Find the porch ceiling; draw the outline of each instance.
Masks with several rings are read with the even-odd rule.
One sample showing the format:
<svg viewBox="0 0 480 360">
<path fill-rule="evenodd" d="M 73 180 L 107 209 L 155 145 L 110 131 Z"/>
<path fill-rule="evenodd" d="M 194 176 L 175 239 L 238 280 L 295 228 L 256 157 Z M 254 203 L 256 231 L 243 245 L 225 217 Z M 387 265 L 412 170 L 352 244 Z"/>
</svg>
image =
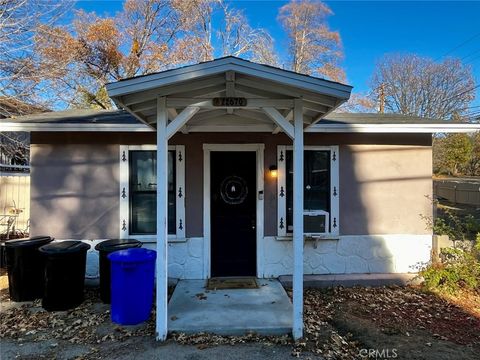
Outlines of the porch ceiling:
<svg viewBox="0 0 480 360">
<path fill-rule="evenodd" d="M 155 128 L 157 119 L 157 99 L 165 97 L 167 106 L 169 122 L 173 121 L 181 113 L 189 122 L 179 128 L 183 132 L 218 131 L 257 131 L 277 133 L 283 130 L 271 119 L 278 114 L 264 109 L 273 108 L 286 120 L 293 121 L 293 100 L 301 97 L 303 105 L 303 121 L 307 127 L 317 122 L 348 99 L 351 91 L 351 86 L 288 71 L 270 66 L 258 64 L 234 57 L 227 57 L 212 61 L 119 81 L 107 85 L 108 93 L 117 106 L 126 110 L 145 123 Z M 217 97 L 241 97 L 247 99 L 247 106 L 214 106 L 212 99 Z"/>
</svg>

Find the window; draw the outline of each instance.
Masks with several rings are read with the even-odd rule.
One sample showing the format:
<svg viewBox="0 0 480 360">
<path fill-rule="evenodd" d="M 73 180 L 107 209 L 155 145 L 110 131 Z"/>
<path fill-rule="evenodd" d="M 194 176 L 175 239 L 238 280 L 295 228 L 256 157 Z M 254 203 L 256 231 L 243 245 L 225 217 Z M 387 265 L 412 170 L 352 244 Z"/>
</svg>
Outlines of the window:
<svg viewBox="0 0 480 360">
<path fill-rule="evenodd" d="M 156 177 L 156 151 L 146 150 L 130 151 L 129 158 L 130 180 L 129 178 L 130 200 L 130 214 L 129 218 L 130 230 L 130 235 L 139 235 L 156 234 L 156 192 L 157 188 Z M 175 224 L 176 212 L 175 185 L 176 170 L 174 165 L 175 157 L 175 151 L 168 151 L 168 234 L 176 234 Z"/>
<path fill-rule="evenodd" d="M 310 147 L 306 146 L 304 152 L 304 219 L 305 233 L 323 233 L 337 235 L 339 226 L 338 215 L 338 147 Z M 293 232 L 293 152 L 289 146 L 278 146 L 278 236 L 286 236 Z"/>
<path fill-rule="evenodd" d="M 154 240 L 156 233 L 156 194 L 157 190 L 156 171 L 156 146 L 121 146 L 120 157 L 121 189 L 120 200 L 120 238 L 126 238 L 131 237 Z M 183 239 L 185 235 L 184 228 L 184 146 L 170 146 L 168 153 L 168 227 L 169 239 Z"/>
</svg>

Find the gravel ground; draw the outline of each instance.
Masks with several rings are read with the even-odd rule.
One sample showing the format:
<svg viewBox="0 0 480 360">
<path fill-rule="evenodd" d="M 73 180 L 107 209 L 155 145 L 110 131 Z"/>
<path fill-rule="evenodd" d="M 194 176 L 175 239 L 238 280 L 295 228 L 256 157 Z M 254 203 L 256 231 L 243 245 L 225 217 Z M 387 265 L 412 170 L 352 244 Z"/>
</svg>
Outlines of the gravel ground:
<svg viewBox="0 0 480 360">
<path fill-rule="evenodd" d="M 110 342 L 97 347 L 71 344 L 63 341 L 53 343 L 49 341 L 38 343 L 27 342 L 20 346 L 16 341 L 2 341 L 1 352 L 1 359 L 55 359 L 59 360 L 66 359 L 86 359 L 147 360 L 151 359 L 172 360 L 186 359 L 191 360 L 223 359 L 228 360 L 261 359 L 269 360 L 278 359 L 292 359 L 290 347 L 277 345 L 265 345 L 253 343 L 230 345 L 221 345 L 200 350 L 194 345 L 181 345 L 172 340 L 162 343 L 157 342 L 151 337 L 143 337 L 139 336 L 120 343 Z M 301 358 L 311 358 L 307 354 Z"/>
</svg>

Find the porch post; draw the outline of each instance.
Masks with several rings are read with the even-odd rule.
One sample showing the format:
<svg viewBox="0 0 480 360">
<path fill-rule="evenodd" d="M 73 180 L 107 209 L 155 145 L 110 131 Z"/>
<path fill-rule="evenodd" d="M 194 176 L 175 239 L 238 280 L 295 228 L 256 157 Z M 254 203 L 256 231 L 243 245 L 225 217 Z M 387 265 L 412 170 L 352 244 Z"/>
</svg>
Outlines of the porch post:
<svg viewBox="0 0 480 360">
<path fill-rule="evenodd" d="M 168 147 L 167 130 L 168 116 L 165 97 L 161 97 L 157 99 L 157 197 L 157 244 L 156 248 L 157 252 L 156 269 L 156 339 L 162 341 L 166 339 L 167 335 L 167 306 L 168 276 L 167 271 L 168 267 L 167 252 L 168 243 L 167 226 L 167 219 L 168 167 Z"/>
<path fill-rule="evenodd" d="M 303 106 L 301 98 L 294 101 L 294 129 L 293 150 L 293 325 L 292 334 L 294 339 L 300 339 L 303 335 L 303 255 L 304 233 L 303 219 L 304 203 L 304 193 L 303 189 L 304 177 L 304 143 L 303 120 Z"/>
</svg>

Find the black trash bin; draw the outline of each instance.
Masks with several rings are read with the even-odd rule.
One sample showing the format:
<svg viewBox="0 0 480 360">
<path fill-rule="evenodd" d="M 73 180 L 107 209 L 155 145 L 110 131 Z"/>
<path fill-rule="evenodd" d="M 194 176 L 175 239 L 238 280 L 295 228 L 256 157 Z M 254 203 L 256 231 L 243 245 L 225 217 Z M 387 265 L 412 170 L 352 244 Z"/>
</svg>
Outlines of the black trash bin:
<svg viewBox="0 0 480 360">
<path fill-rule="evenodd" d="M 44 288 L 44 259 L 38 251 L 39 247 L 43 246 L 51 242 L 53 238 L 46 236 L 37 236 L 29 238 L 10 240 L 6 241 L 4 245 L 5 247 L 6 263 L 8 275 L 10 300 L 15 301 L 30 301 L 42 297 Z"/>
<path fill-rule="evenodd" d="M 100 297 L 103 302 L 109 305 L 111 296 L 111 266 L 110 261 L 107 257 L 107 255 L 115 251 L 119 250 L 123 250 L 131 248 L 139 248 L 143 245 L 140 241 L 133 239 L 112 239 L 103 241 L 95 246 L 95 249 L 99 251 L 100 284 Z"/>
<path fill-rule="evenodd" d="M 48 311 L 58 311 L 71 309 L 76 307 L 82 303 L 84 299 L 84 288 L 86 264 L 86 254 L 91 245 L 79 241 L 63 241 L 49 244 L 41 247 L 39 250 L 45 257 L 45 287 L 42 302 L 42 307 Z"/>
<path fill-rule="evenodd" d="M 0 268 L 4 269 L 5 267 L 6 269 L 5 249 L 5 244 L 4 246 L 5 241 L 0 241 Z"/>
</svg>

